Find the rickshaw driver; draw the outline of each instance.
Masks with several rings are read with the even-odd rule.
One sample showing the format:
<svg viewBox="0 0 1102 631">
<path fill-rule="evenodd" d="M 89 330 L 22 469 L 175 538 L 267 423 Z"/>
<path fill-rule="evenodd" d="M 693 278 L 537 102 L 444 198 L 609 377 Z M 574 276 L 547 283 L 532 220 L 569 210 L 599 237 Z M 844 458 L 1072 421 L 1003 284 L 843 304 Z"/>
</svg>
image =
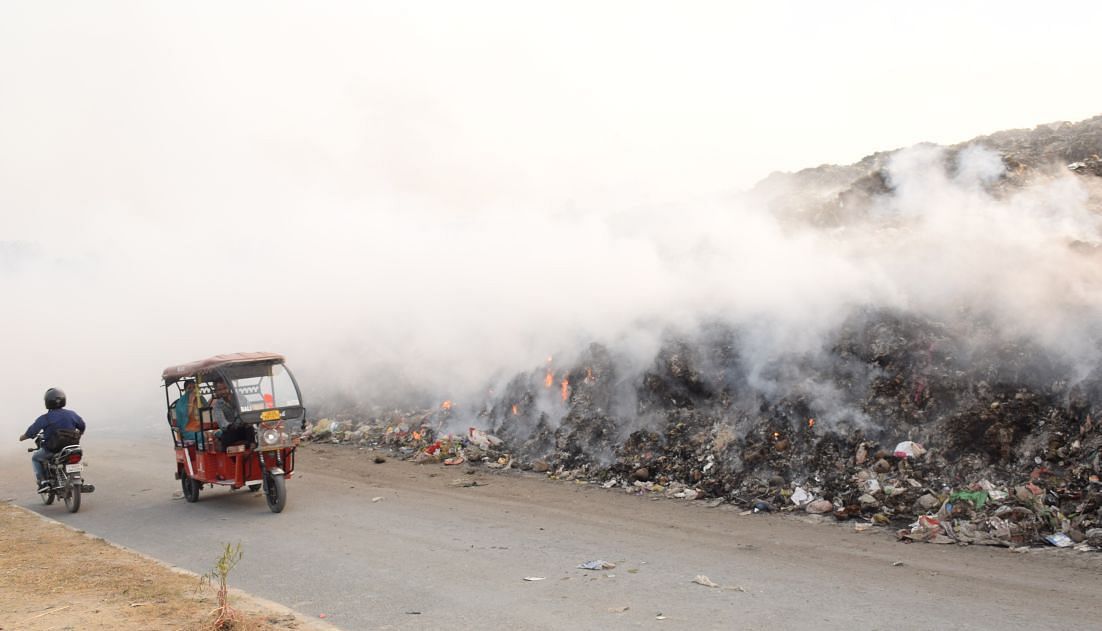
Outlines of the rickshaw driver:
<svg viewBox="0 0 1102 631">
<path fill-rule="evenodd" d="M 212 414 L 215 422 L 219 428 L 219 437 L 223 449 L 235 443 L 252 441 L 252 428 L 237 421 L 237 417 L 232 395 L 226 382 L 222 380 L 215 381 L 214 396 L 212 403 Z"/>
</svg>

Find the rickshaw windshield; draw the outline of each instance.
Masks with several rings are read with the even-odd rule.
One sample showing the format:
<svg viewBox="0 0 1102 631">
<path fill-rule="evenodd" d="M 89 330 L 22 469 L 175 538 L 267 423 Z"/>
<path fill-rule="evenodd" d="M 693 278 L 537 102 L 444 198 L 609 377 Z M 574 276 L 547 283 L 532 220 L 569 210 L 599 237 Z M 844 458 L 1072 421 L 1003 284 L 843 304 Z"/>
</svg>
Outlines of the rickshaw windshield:
<svg viewBox="0 0 1102 631">
<path fill-rule="evenodd" d="M 266 364 L 268 365 L 232 367 L 223 370 L 227 377 L 234 392 L 240 412 L 244 412 L 297 406 L 301 405 L 297 388 L 288 370 L 281 364 Z"/>
</svg>

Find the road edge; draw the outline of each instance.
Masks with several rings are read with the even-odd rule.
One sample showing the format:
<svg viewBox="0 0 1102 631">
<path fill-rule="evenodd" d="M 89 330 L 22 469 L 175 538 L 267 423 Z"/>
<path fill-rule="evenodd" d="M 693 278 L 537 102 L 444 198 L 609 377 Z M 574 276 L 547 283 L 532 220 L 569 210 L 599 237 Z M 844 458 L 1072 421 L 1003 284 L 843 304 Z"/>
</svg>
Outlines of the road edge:
<svg viewBox="0 0 1102 631">
<path fill-rule="evenodd" d="M 192 577 L 198 582 L 202 577 L 193 571 L 185 569 L 139 551 L 135 550 L 42 514 L 11 501 L 6 501 L 8 505 L 49 523 L 56 524 L 94 541 L 100 541 L 114 548 L 158 565 L 163 568 L 180 575 Z M 237 599 L 248 601 L 267 611 L 277 615 L 293 617 L 299 628 L 308 631 L 342 631 L 339 627 L 325 621 L 314 619 L 283 604 L 260 597 L 231 586 L 229 593 Z"/>
</svg>

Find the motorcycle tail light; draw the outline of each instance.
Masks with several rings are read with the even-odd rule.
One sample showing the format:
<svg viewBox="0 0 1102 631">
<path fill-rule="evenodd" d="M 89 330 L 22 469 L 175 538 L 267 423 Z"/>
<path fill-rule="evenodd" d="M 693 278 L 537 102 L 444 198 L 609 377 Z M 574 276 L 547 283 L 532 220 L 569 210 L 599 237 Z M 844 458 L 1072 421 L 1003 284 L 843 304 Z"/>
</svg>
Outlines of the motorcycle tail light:
<svg viewBox="0 0 1102 631">
<path fill-rule="evenodd" d="M 76 464 L 80 462 L 82 458 L 82 454 L 78 453 L 73 453 L 68 456 L 67 460 L 67 464 Z"/>
</svg>

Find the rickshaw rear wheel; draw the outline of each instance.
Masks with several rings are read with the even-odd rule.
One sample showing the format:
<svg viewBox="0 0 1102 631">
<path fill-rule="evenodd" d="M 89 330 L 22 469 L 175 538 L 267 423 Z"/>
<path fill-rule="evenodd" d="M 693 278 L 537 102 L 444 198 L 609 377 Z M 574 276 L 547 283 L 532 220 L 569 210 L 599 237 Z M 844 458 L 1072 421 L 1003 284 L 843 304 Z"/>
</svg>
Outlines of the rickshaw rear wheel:
<svg viewBox="0 0 1102 631">
<path fill-rule="evenodd" d="M 276 474 L 266 473 L 264 477 L 265 495 L 269 509 L 274 513 L 278 513 L 282 511 L 286 503 L 286 492 L 284 476 L 280 474 Z"/>
<path fill-rule="evenodd" d="M 70 513 L 75 513 L 79 510 L 81 502 L 81 494 L 82 490 L 79 485 L 74 485 L 68 489 L 68 491 L 64 498 L 64 502 L 67 508 Z"/>
<path fill-rule="evenodd" d="M 50 505 L 54 502 L 55 496 L 54 492 L 51 490 L 39 494 L 41 500 L 44 505 Z"/>
<path fill-rule="evenodd" d="M 181 478 L 182 489 L 185 500 L 190 503 L 194 503 L 198 500 L 201 487 L 201 483 L 194 479 L 186 475 Z"/>
</svg>

